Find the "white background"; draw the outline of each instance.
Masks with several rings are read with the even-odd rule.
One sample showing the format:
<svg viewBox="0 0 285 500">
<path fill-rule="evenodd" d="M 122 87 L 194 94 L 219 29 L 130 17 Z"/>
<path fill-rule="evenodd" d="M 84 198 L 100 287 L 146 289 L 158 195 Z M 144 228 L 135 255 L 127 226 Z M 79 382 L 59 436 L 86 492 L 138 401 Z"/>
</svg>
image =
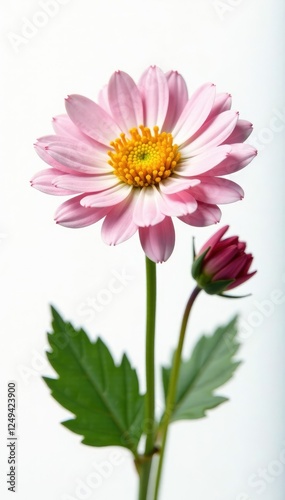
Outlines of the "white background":
<svg viewBox="0 0 285 500">
<path fill-rule="evenodd" d="M 284 164 L 282 159 L 285 123 L 284 76 L 282 65 L 282 48 L 284 44 L 284 0 L 185 0 L 103 1 L 53 0 L 54 11 L 43 15 L 45 0 L 1 0 L 1 59 L 3 68 L 1 86 L 1 176 L 0 245 L 1 321 L 0 498 L 10 498 L 6 483 L 7 463 L 6 432 L 6 388 L 8 380 L 16 380 L 18 389 L 18 486 L 16 497 L 20 500 L 136 499 L 136 476 L 129 452 L 116 448 L 92 448 L 80 444 L 80 437 L 63 428 L 59 422 L 71 416 L 51 398 L 40 376 L 53 373 L 45 360 L 46 332 L 51 324 L 48 304 L 53 303 L 67 319 L 86 327 L 92 337 L 102 335 L 117 359 L 126 351 L 138 370 L 142 389 L 144 384 L 144 259 L 137 236 L 117 247 L 105 247 L 100 236 L 100 223 L 82 230 L 67 229 L 54 225 L 53 214 L 61 199 L 45 195 L 30 188 L 29 179 L 45 166 L 32 149 L 35 138 L 51 133 L 51 117 L 64 112 L 64 97 L 70 93 L 79 93 L 96 100 L 98 92 L 116 69 L 127 70 L 136 80 L 149 64 L 156 64 L 164 70 L 177 69 L 187 80 L 190 92 L 206 81 L 214 81 L 219 91 L 229 91 L 233 97 L 233 108 L 240 111 L 240 116 L 253 122 L 255 128 L 250 142 L 259 148 L 259 156 L 247 168 L 231 177 L 245 189 L 245 200 L 223 207 L 222 223 L 230 223 L 232 234 L 239 234 L 255 257 L 256 277 L 238 289 L 240 293 L 254 293 L 250 298 L 234 301 L 201 295 L 195 307 L 185 346 L 186 355 L 201 332 L 211 332 L 214 326 L 228 321 L 235 312 L 241 312 L 242 366 L 232 381 L 218 392 L 231 398 L 230 402 L 211 412 L 204 420 L 176 423 L 171 430 L 161 496 L 161 500 L 283 500 L 285 491 L 284 332 L 285 273 L 284 258 Z M 174 253 L 169 261 L 158 268 L 159 292 L 157 355 L 158 363 L 167 363 L 177 337 L 179 320 L 188 294 L 193 286 L 189 273 L 191 240 L 194 234 L 199 247 L 216 228 L 191 228 L 181 223 L 177 225 L 177 240 Z M 124 269 L 132 278 L 99 313 L 87 303 L 107 288 L 114 271 L 120 274 Z M 90 478 L 99 477 L 98 484 L 83 491 Z M 118 456 L 115 465 L 112 455 L 115 450 Z"/>
</svg>

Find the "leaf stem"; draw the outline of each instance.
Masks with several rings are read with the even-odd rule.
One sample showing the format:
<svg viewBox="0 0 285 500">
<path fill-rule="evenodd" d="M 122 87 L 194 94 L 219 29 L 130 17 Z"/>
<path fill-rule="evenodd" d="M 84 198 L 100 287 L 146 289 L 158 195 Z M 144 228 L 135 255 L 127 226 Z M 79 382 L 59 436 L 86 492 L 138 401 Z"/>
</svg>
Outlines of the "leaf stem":
<svg viewBox="0 0 285 500">
<path fill-rule="evenodd" d="M 146 500 L 148 490 L 150 473 L 152 462 L 152 457 L 155 451 L 155 432 L 156 428 L 155 417 L 155 331 L 156 309 L 156 264 L 146 257 L 146 355 L 145 359 L 146 365 L 146 385 L 145 408 L 145 429 L 146 439 L 144 456 L 145 460 L 142 462 L 140 470 L 140 479 L 139 500 Z"/>
<path fill-rule="evenodd" d="M 154 500 L 158 500 L 158 497 L 165 452 L 169 424 L 170 424 L 172 414 L 175 404 L 176 391 L 180 368 L 182 351 L 189 317 L 193 304 L 201 289 L 197 285 L 192 292 L 186 305 L 182 320 L 178 344 L 174 357 L 170 378 L 168 392 L 166 402 L 166 407 L 165 412 L 162 418 L 160 432 L 162 445 L 161 443 L 159 460 L 156 478 L 156 483 L 155 487 Z"/>
</svg>

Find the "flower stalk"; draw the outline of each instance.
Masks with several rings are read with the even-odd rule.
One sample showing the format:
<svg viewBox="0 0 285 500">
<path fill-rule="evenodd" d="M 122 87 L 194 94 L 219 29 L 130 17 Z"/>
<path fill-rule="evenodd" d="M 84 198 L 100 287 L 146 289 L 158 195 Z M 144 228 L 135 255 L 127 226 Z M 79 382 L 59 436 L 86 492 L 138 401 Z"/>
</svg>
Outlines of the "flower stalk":
<svg viewBox="0 0 285 500">
<path fill-rule="evenodd" d="M 145 408 L 145 431 L 146 439 L 144 455 L 140 465 L 140 479 L 139 500 L 146 500 L 148 490 L 152 459 L 155 449 L 155 432 L 156 428 L 155 417 L 155 331 L 156 309 L 156 264 L 146 256 L 146 352 L 145 356 L 146 368 L 146 385 Z"/>
<path fill-rule="evenodd" d="M 168 392 L 166 402 L 166 407 L 165 412 L 162 418 L 159 433 L 161 437 L 161 444 L 159 460 L 156 478 L 156 483 L 155 487 L 154 500 L 158 500 L 159 490 L 164 459 L 169 426 L 175 403 L 176 392 L 181 362 L 182 352 L 188 321 L 193 304 L 201 290 L 197 285 L 191 294 L 186 306 L 183 316 L 180 331 L 178 345 L 174 357 L 170 378 Z"/>
</svg>

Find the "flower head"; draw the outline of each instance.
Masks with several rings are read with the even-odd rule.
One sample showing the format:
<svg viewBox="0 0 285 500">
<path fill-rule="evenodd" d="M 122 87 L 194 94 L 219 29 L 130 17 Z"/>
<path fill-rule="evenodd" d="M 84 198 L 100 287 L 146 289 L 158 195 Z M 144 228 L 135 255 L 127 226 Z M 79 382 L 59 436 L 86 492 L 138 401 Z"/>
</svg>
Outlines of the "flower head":
<svg viewBox="0 0 285 500">
<path fill-rule="evenodd" d="M 240 242 L 238 236 L 229 237 L 222 239 L 229 226 L 224 226 L 215 233 L 203 246 L 195 257 L 192 267 L 192 275 L 197 282 L 198 286 L 203 289 L 209 294 L 221 294 L 238 286 L 254 275 L 257 271 L 249 272 L 253 259 L 252 254 L 245 253 L 246 245 L 244 242 Z"/>
<path fill-rule="evenodd" d="M 243 191 L 240 186 L 222 177 L 246 166 L 256 156 L 256 149 L 243 143 L 252 131 L 251 123 L 240 119 L 237 112 L 231 110 L 231 98 L 229 94 L 217 93 L 212 83 L 203 84 L 190 98 L 183 77 L 175 71 L 164 73 L 156 66 L 147 68 L 137 85 L 127 73 L 118 70 L 112 75 L 108 84 L 99 93 L 98 104 L 81 95 L 70 95 L 66 101 L 67 114 L 56 117 L 53 122 L 55 134 L 40 138 L 35 146 L 40 157 L 51 167 L 36 174 L 31 182 L 34 187 L 48 194 L 73 196 L 58 207 L 55 217 L 58 224 L 73 228 L 84 227 L 103 219 L 102 232 L 103 241 L 111 245 L 121 243 L 129 238 L 138 230 L 141 243 L 145 253 L 152 261 L 161 262 L 167 260 L 173 251 L 175 239 L 172 217 L 177 217 L 185 223 L 194 226 L 205 226 L 218 222 L 221 214 L 218 204 L 235 202 L 243 197 Z"/>
</svg>

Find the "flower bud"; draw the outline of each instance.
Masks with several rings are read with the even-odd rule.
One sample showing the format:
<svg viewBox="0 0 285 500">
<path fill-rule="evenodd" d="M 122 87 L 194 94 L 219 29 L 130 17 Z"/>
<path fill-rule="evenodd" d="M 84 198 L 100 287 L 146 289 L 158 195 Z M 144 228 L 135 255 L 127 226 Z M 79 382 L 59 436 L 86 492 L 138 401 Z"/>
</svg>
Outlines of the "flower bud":
<svg viewBox="0 0 285 500">
<path fill-rule="evenodd" d="M 207 241 L 196 255 L 194 250 L 194 259 L 192 267 L 192 277 L 196 280 L 199 287 L 203 289 L 209 294 L 221 294 L 236 287 L 246 281 L 257 272 L 255 271 L 249 273 L 249 269 L 253 260 L 253 255 L 245 253 L 246 245 L 244 242 L 240 242 L 238 236 L 222 238 L 230 226 L 225 226 L 220 229 Z"/>
</svg>

